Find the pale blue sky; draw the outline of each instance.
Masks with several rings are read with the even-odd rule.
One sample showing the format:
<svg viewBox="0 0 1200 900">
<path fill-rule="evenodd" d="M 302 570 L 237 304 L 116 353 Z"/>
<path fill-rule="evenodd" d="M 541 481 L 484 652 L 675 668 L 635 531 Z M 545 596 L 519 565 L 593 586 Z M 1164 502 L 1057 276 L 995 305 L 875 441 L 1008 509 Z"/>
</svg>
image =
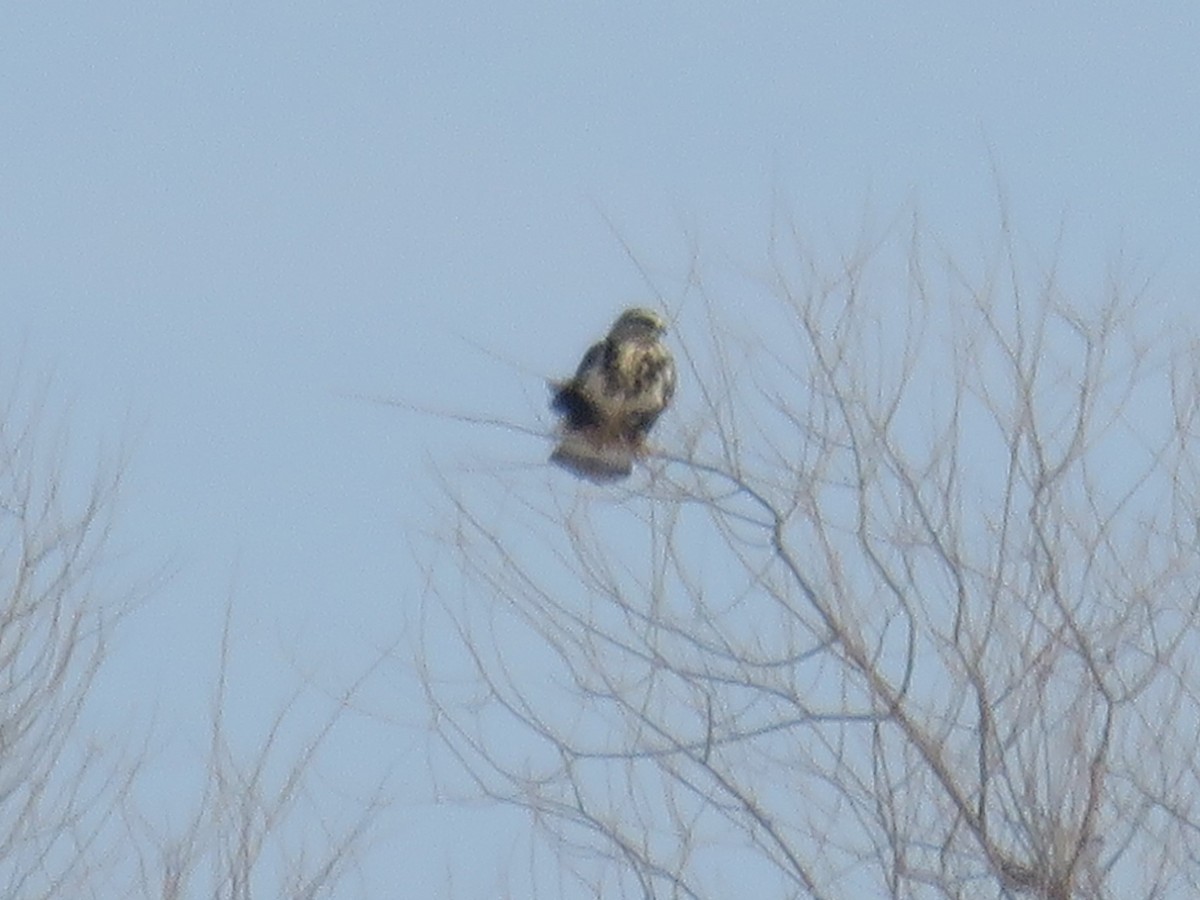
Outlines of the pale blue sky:
<svg viewBox="0 0 1200 900">
<path fill-rule="evenodd" d="M 884 219 L 915 203 L 936 233 L 968 248 L 995 233 L 995 163 L 1025 237 L 1044 247 L 1064 222 L 1076 266 L 1100 268 L 1122 250 L 1189 316 L 1200 297 L 1200 13 L 1193 2 L 989 3 L 363 3 L 9 4 L 0 18 L 0 307 L 4 314 L 3 370 L 19 354 L 28 373 L 51 373 L 73 403 L 82 452 L 94 436 L 127 437 L 134 448 L 120 538 L 138 566 L 170 560 L 178 573 L 128 627 L 105 686 L 115 721 L 126 715 L 125 696 L 158 710 L 161 744 L 181 760 L 200 746 L 199 724 L 225 596 L 235 591 L 242 653 L 240 703 L 250 721 L 295 679 L 287 655 L 335 683 L 361 651 L 397 632 L 419 582 L 408 541 L 437 518 L 429 456 L 539 464 L 543 444 L 355 403 L 345 393 L 379 394 L 536 424 L 544 376 L 561 374 L 621 306 L 653 299 L 603 218 L 607 214 L 644 261 L 678 272 L 689 232 L 707 253 L 747 258 L 762 250 L 774 195 L 782 195 L 806 231 L 848 241 L 868 208 Z M 404 884 L 421 897 L 453 871 L 462 896 L 479 896 L 467 866 L 509 847 L 476 813 L 412 808 L 371 847 L 363 876 L 373 885 Z M 362 764 L 419 772 L 421 737 L 380 731 L 361 736 Z M 411 686 L 392 682 L 373 696 L 403 721 L 420 721 Z M 406 797 L 422 793 L 417 775 L 403 784 Z"/>
</svg>

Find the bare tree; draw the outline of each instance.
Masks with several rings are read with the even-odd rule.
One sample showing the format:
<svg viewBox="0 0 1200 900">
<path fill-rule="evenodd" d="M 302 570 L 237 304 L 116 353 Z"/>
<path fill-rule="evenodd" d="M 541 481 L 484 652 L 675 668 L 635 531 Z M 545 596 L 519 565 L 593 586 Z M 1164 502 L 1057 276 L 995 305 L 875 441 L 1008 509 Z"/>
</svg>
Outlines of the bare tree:
<svg viewBox="0 0 1200 900">
<path fill-rule="evenodd" d="M 104 562 L 121 477 L 120 461 L 81 471 L 70 467 L 66 421 L 52 418 L 49 383 L 30 390 L 15 374 L 0 405 L 0 894 L 23 897 L 83 895 L 83 884 L 92 876 L 91 861 L 105 851 L 113 817 L 129 785 L 122 761 L 95 743 L 79 739 L 79 716 L 106 653 L 107 640 L 138 594 L 107 582 Z"/>
<path fill-rule="evenodd" d="M 363 862 L 358 851 L 386 805 L 387 771 L 376 773 L 366 795 L 355 795 L 345 784 L 332 791 L 319 763 L 333 751 L 338 730 L 353 713 L 359 692 L 390 654 L 389 649 L 374 655 L 350 684 L 334 692 L 318 691 L 310 676 L 301 677 L 287 699 L 263 719 L 259 735 L 238 742 L 228 726 L 231 658 L 234 649 L 232 601 L 228 604 L 209 716 L 210 742 L 200 791 L 182 825 L 171 826 L 143 806 L 131 805 L 125 811 L 136 850 L 136 875 L 124 895 L 169 900 L 208 897 L 242 900 L 263 896 L 305 900 L 339 896 L 366 896 L 365 890 L 354 891 L 347 877 Z"/>
<path fill-rule="evenodd" d="M 766 259 L 752 277 L 692 272 L 681 318 L 681 428 L 627 488 L 596 489 L 553 472 L 444 478 L 453 521 L 431 566 L 417 656 L 434 724 L 457 765 L 435 767 L 445 789 L 518 806 L 557 854 L 555 868 L 531 876 L 577 896 L 1009 898 L 1193 897 L 1200 888 L 1200 677 L 1192 661 L 1200 647 L 1196 345 L 1170 330 L 1146 331 L 1146 289 L 1121 273 L 1080 284 L 1020 248 L 1004 222 L 1000 239 L 973 272 L 922 241 L 921 227 L 890 229 L 847 254 L 817 254 L 790 225 L 774 229 Z"/>
<path fill-rule="evenodd" d="M 126 710 L 125 734 L 95 732 L 105 717 L 82 717 L 112 646 L 111 639 L 133 609 L 164 583 L 158 576 L 130 583 L 128 565 L 114 566 L 110 545 L 117 516 L 124 460 L 81 468 L 78 449 L 68 446 L 70 409 L 57 403 L 48 385 L 31 391 L 17 374 L 0 406 L 0 896 L 23 898 L 144 897 L 165 900 L 205 897 L 245 900 L 256 895 L 302 900 L 350 895 L 357 851 L 382 808 L 385 771 L 360 796 L 324 776 L 321 766 L 378 663 L 367 660 L 359 677 L 343 689 L 321 692 L 318 678 L 297 673 L 295 690 L 277 709 L 265 711 L 259 736 L 234 735 L 226 723 L 233 710 L 229 660 L 235 649 L 228 616 L 212 695 L 209 754 L 196 754 L 196 796 L 187 783 L 169 799 L 190 809 L 181 826 L 164 814 L 162 792 L 143 789 L 153 767 L 150 695 L 140 697 L 146 708 Z"/>
</svg>

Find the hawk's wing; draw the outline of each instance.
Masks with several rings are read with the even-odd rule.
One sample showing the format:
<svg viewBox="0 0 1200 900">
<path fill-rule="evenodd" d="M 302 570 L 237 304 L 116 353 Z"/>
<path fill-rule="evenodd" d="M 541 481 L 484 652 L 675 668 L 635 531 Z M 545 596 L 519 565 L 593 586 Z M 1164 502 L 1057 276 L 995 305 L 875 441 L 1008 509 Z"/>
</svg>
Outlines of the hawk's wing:
<svg viewBox="0 0 1200 900">
<path fill-rule="evenodd" d="M 606 340 L 592 345 L 582 359 L 573 378 L 565 381 L 552 383 L 554 394 L 551 401 L 551 408 L 565 417 L 565 424 L 568 429 L 576 430 L 597 426 L 603 417 L 597 403 L 602 399 L 602 388 L 608 344 Z"/>
<path fill-rule="evenodd" d="M 608 349 L 608 341 L 604 340 L 593 344 L 584 355 L 577 369 L 574 380 L 583 383 L 590 373 L 602 371 L 604 358 Z"/>
</svg>

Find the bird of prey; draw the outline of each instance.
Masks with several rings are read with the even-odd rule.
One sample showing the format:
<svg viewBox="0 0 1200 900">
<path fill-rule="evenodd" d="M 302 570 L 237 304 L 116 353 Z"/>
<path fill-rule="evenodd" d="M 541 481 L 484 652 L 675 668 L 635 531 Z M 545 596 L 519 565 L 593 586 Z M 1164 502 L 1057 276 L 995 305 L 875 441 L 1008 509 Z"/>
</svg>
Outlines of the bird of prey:
<svg viewBox="0 0 1200 900">
<path fill-rule="evenodd" d="M 650 310 L 631 307 L 618 317 L 605 338 L 587 350 L 573 378 L 550 383 L 553 395 L 550 407 L 562 417 L 560 428 L 561 438 L 550 459 L 580 476 L 599 482 L 615 480 L 631 474 L 633 461 L 645 450 L 645 437 L 673 396 L 677 376 L 672 356 L 661 339 L 667 327 L 662 317 Z"/>
</svg>

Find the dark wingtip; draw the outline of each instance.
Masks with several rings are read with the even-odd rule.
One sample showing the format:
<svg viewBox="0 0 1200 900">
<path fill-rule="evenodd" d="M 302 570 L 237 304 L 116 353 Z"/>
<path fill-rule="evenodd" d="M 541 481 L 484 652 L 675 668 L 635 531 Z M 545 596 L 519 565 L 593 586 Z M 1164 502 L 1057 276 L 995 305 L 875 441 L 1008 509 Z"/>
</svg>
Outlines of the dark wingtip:
<svg viewBox="0 0 1200 900">
<path fill-rule="evenodd" d="M 555 391 L 550 403 L 551 409 L 564 417 L 566 426 L 577 430 L 592 427 L 598 424 L 599 417 L 594 406 L 571 382 L 554 386 Z"/>
</svg>

